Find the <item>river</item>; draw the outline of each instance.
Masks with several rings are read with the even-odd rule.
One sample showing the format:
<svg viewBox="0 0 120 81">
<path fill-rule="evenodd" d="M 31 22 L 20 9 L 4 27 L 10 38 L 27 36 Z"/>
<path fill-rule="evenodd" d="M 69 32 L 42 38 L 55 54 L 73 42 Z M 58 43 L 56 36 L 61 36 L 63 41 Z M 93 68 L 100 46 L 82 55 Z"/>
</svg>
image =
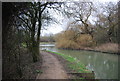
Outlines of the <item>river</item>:
<svg viewBox="0 0 120 81">
<path fill-rule="evenodd" d="M 67 50 L 57 49 L 54 44 L 41 44 L 40 47 L 41 49 L 45 49 L 50 50 L 56 52 L 58 52 L 64 54 L 70 55 L 76 58 L 82 63 L 90 70 L 95 72 L 95 78 L 98 79 L 118 79 L 118 55 L 109 54 L 96 52 L 89 51 L 77 50 Z"/>
</svg>

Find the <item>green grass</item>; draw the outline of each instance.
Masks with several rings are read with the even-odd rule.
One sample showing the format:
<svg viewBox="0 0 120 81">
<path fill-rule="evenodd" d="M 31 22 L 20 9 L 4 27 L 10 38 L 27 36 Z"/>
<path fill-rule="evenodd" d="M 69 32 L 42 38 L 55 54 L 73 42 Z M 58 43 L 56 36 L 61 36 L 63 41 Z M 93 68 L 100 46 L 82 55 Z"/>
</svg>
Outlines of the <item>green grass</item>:
<svg viewBox="0 0 120 81">
<path fill-rule="evenodd" d="M 37 73 L 42 73 L 44 72 L 40 70 L 36 70 Z"/>
<path fill-rule="evenodd" d="M 21 45 L 25 48 L 27 47 L 26 43 L 22 43 Z"/>
<path fill-rule="evenodd" d="M 67 65 L 69 66 L 67 67 L 69 67 L 79 73 L 93 73 L 87 69 L 86 68 L 84 64 L 80 63 L 80 61 L 79 61 L 75 58 L 69 55 L 62 54 L 57 52 L 53 52 L 48 50 L 45 51 L 56 54 L 61 56 L 65 59 L 71 63 Z"/>
</svg>

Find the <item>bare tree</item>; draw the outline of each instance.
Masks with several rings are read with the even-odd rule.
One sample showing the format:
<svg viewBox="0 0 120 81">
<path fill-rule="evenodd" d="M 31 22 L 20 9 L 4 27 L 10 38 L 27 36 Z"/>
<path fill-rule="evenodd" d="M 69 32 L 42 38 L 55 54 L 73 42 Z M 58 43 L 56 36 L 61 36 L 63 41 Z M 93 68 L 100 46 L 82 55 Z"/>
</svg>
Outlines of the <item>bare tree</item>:
<svg viewBox="0 0 120 81">
<path fill-rule="evenodd" d="M 106 31 L 107 39 L 108 37 L 108 42 L 115 42 L 116 40 L 117 35 L 118 23 L 118 19 L 117 15 L 118 17 L 117 13 L 118 14 L 117 10 L 118 12 L 117 5 L 115 3 L 109 2 L 104 4 L 103 5 L 102 3 L 100 8 L 99 11 L 101 9 L 101 13 L 98 13 L 97 17 L 97 21 L 95 22 L 97 27 L 98 27 Z"/>
<path fill-rule="evenodd" d="M 82 25 L 80 26 L 84 28 L 82 28 L 82 33 L 91 34 L 89 35 L 94 36 L 92 35 L 93 29 L 90 25 L 89 27 L 90 21 L 89 20 L 93 10 L 93 3 L 91 2 L 74 2 L 72 3 L 66 4 L 66 9 L 64 10 L 66 14 L 70 17 L 70 16 L 74 18 L 74 20 L 72 24 L 76 24 L 76 23 L 80 25 L 78 26 Z M 66 10 L 67 9 L 69 10 Z M 81 31 L 81 28 L 80 29 Z"/>
</svg>

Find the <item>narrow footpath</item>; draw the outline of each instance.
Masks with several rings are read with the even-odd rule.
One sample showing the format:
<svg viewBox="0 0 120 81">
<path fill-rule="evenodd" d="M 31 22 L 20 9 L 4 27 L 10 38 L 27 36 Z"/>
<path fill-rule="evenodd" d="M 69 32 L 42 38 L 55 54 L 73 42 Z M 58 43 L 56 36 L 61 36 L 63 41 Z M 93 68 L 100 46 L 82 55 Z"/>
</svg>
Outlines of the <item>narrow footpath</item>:
<svg viewBox="0 0 120 81">
<path fill-rule="evenodd" d="M 58 59 L 53 55 L 46 52 L 41 51 L 41 53 L 43 61 L 42 68 L 41 69 L 43 73 L 38 75 L 37 78 L 38 79 L 68 79 L 68 76 L 63 67 L 60 63 Z"/>
</svg>

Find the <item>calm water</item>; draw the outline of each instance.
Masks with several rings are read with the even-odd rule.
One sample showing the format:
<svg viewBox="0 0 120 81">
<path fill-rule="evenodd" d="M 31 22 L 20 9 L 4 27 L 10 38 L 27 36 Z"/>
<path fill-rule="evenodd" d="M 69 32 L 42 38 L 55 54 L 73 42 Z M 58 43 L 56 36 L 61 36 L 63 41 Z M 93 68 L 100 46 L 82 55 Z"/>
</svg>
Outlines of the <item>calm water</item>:
<svg viewBox="0 0 120 81">
<path fill-rule="evenodd" d="M 70 50 L 63 50 L 55 48 L 54 44 L 48 44 L 44 45 L 41 45 L 41 49 L 45 49 L 50 50 L 56 52 L 62 53 L 65 54 L 70 55 L 78 59 L 81 63 L 85 64 L 86 68 L 88 68 L 90 70 L 95 72 L 95 78 L 98 79 L 118 79 L 118 55 L 116 55 L 101 53 L 88 51 L 84 51 Z"/>
</svg>

